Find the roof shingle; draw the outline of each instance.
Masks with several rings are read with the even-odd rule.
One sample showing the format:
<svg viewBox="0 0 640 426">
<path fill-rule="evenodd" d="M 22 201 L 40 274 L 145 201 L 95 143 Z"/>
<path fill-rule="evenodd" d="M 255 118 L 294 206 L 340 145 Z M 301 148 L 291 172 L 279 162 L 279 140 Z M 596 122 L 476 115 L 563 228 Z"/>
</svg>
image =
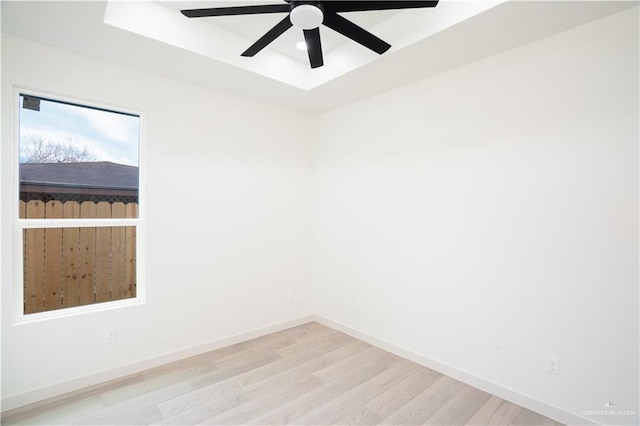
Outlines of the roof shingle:
<svg viewBox="0 0 640 426">
<path fill-rule="evenodd" d="M 19 178 L 21 185 L 37 185 L 91 188 L 119 189 L 138 190 L 138 167 L 103 161 L 101 162 L 55 163 L 20 163 Z"/>
</svg>

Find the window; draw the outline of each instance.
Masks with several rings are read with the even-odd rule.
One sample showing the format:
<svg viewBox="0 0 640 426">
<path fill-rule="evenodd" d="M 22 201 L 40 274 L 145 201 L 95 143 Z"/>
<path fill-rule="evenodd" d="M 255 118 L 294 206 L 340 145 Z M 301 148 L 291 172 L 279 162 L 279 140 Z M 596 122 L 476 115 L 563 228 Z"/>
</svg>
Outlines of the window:
<svg viewBox="0 0 640 426">
<path fill-rule="evenodd" d="M 137 234 L 139 223 L 139 157 L 140 115 L 93 107 L 20 93 L 18 121 L 18 169 L 19 195 L 17 216 L 18 236 L 22 250 L 22 302 L 24 315 L 94 304 L 137 298 Z"/>
</svg>

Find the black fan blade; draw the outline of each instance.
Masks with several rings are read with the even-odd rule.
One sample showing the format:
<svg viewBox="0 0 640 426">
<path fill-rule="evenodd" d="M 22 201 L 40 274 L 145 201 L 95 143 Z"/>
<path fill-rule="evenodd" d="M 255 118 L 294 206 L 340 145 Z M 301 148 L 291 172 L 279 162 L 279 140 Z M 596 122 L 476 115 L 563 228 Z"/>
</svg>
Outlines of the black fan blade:
<svg viewBox="0 0 640 426">
<path fill-rule="evenodd" d="M 374 10 L 387 10 L 404 9 L 417 8 L 434 7 L 438 4 L 438 0 L 428 1 L 393 1 L 379 1 L 375 0 L 369 1 L 343 1 L 338 0 L 322 2 L 326 11 L 337 12 L 373 11 Z"/>
<path fill-rule="evenodd" d="M 200 9 L 193 9 L 181 10 L 181 13 L 187 17 L 191 18 L 219 16 L 240 15 L 262 14 L 271 13 L 282 13 L 290 11 L 290 6 L 287 4 L 278 4 L 274 5 L 241 6 L 231 7 L 212 8 Z"/>
<path fill-rule="evenodd" d="M 392 46 L 354 23 L 334 13 L 329 13 L 324 16 L 323 26 L 324 25 L 355 41 L 379 54 L 386 52 L 390 47 Z"/>
<path fill-rule="evenodd" d="M 240 56 L 251 57 L 255 55 L 287 30 L 291 28 L 292 24 L 288 16 L 287 16 L 266 33 L 245 51 Z"/>
<path fill-rule="evenodd" d="M 303 30 L 306 44 L 308 52 L 311 68 L 315 68 L 323 66 L 323 57 L 320 37 L 320 33 L 319 28 L 308 30 Z"/>
</svg>

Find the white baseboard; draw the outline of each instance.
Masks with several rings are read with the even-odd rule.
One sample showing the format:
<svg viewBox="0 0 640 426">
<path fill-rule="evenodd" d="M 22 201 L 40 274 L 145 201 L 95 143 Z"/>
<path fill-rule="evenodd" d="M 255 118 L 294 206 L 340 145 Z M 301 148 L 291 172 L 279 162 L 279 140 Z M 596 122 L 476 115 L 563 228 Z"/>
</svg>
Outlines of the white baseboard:
<svg viewBox="0 0 640 426">
<path fill-rule="evenodd" d="M 238 343 L 256 338 L 315 320 L 315 316 L 309 315 L 254 329 L 238 334 L 221 338 L 199 345 L 186 348 L 173 352 L 164 354 L 136 362 L 74 379 L 20 394 L 4 397 L 1 401 L 2 413 L 65 394 L 110 381 L 115 380 L 156 367 Z"/>
<path fill-rule="evenodd" d="M 324 325 L 337 330 L 404 358 L 434 370 L 489 393 L 567 425 L 599 425 L 592 420 L 536 399 L 514 390 L 492 382 L 447 364 L 439 362 L 407 349 L 377 338 L 354 328 L 318 315 L 313 315 L 312 319 Z"/>
</svg>

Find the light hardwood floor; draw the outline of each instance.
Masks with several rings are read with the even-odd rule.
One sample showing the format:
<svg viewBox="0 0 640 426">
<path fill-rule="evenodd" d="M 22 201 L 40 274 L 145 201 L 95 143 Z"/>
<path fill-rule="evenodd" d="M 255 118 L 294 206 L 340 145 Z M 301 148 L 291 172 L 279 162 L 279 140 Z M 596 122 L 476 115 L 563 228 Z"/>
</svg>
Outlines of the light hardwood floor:
<svg viewBox="0 0 640 426">
<path fill-rule="evenodd" d="M 558 425 L 552 420 L 315 322 L 303 325 L 153 369 L 118 380 L 75 392 L 5 413 L 1 424 L 68 424 L 83 425 L 106 424 L 136 424 L 186 425 L 197 424 L 234 425 L 294 424 L 303 425 L 354 424 L 504 425 Z"/>
</svg>

